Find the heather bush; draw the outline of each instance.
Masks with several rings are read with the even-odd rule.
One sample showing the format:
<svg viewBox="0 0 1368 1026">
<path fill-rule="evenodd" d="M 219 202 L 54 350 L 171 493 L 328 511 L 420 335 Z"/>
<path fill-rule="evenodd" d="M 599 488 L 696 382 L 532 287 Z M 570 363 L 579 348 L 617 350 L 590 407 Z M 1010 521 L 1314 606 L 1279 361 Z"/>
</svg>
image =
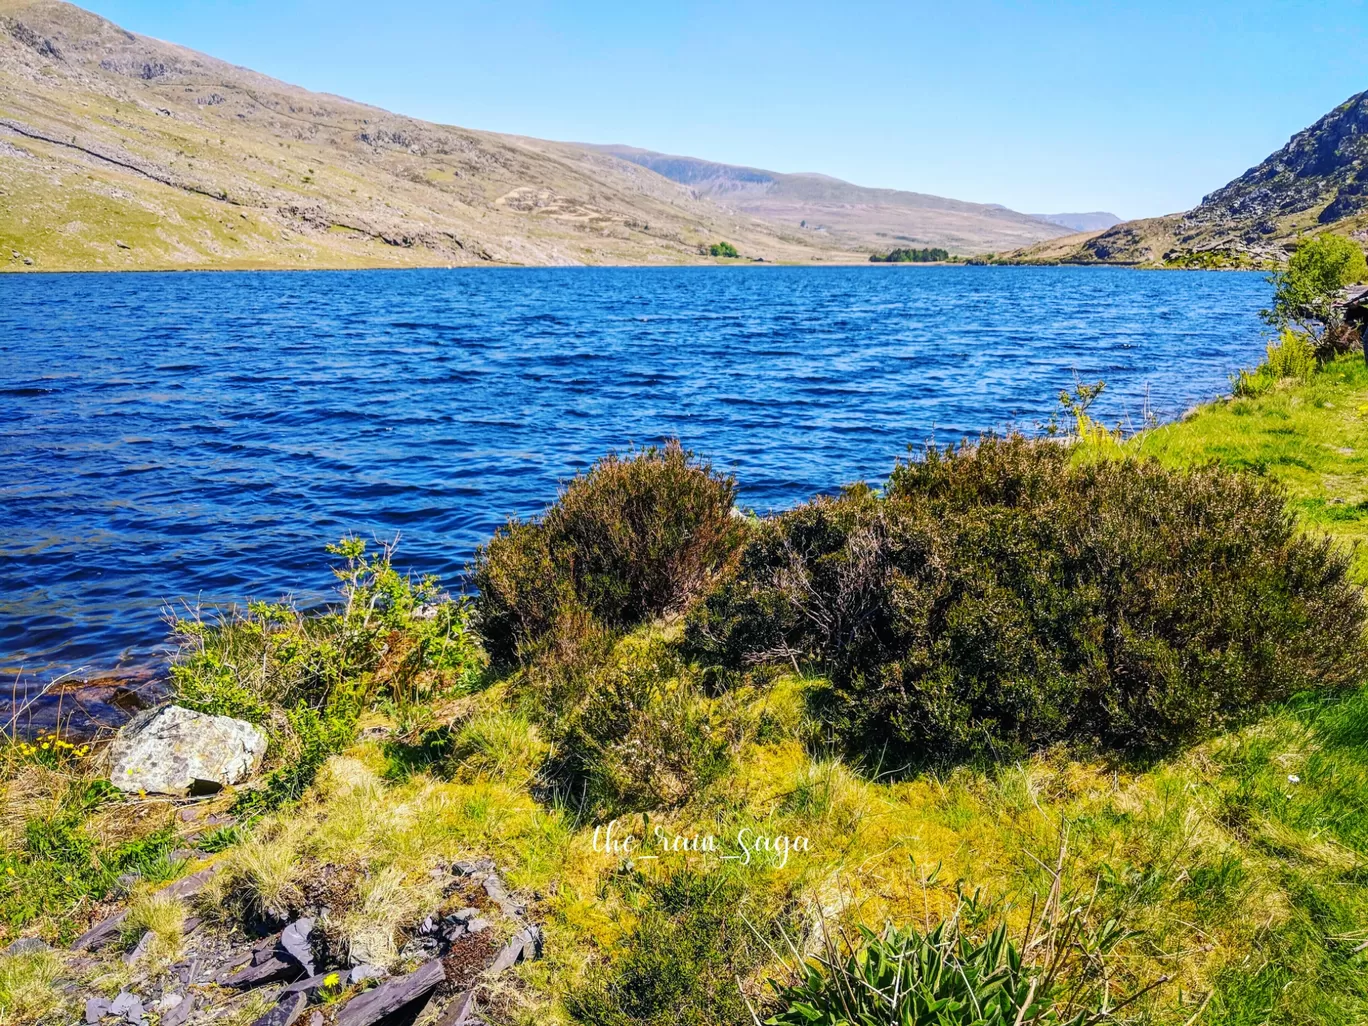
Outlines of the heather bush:
<svg viewBox="0 0 1368 1026">
<path fill-rule="evenodd" d="M 567 485 L 558 500 L 543 515 L 528 522 L 513 521 L 477 552 L 473 577 L 479 596 L 480 628 L 490 655 L 501 662 L 524 655 L 548 638 L 572 644 L 577 633 L 593 634 L 595 623 L 611 630 L 628 628 L 682 606 L 722 566 L 739 541 L 740 522 L 731 516 L 736 483 L 672 442 L 663 448 L 648 448 L 624 457 L 610 454 Z"/>
<path fill-rule="evenodd" d="M 651 883 L 641 882 L 634 897 L 638 912 L 635 925 L 616 945 L 606 966 L 598 968 L 565 1002 L 572 1021 L 593 1026 L 725 1026 L 748 1026 L 754 1022 L 737 982 L 765 960 L 777 938 L 757 932 L 757 927 L 770 933 L 782 910 L 767 904 L 764 894 L 726 873 L 685 870 Z"/>
<path fill-rule="evenodd" d="M 702 661 L 730 667 L 775 660 L 818 662 L 831 681 L 819 701 L 841 735 L 855 747 L 908 759 L 1011 756 L 1063 740 L 1092 742 L 1114 751 L 1147 755 L 1202 737 L 1270 702 L 1303 690 L 1331 690 L 1360 680 L 1364 650 L 1365 603 L 1348 576 L 1349 560 L 1326 541 L 1298 534 L 1280 487 L 1214 467 L 1182 472 L 1135 459 L 1080 463 L 1061 445 L 1011 437 L 939 451 L 895 468 L 883 498 L 861 489 L 813 501 L 762 526 L 740 554 L 736 568 L 689 618 L 686 643 Z"/>
<path fill-rule="evenodd" d="M 705 696 L 693 672 L 681 662 L 671 646 L 655 638 L 633 645 L 633 639 L 616 652 L 613 661 L 584 675 L 579 703 L 554 715 L 561 756 L 556 767 L 558 780 L 590 814 L 605 817 L 627 811 L 675 808 L 726 769 L 745 728 L 726 700 Z"/>
</svg>

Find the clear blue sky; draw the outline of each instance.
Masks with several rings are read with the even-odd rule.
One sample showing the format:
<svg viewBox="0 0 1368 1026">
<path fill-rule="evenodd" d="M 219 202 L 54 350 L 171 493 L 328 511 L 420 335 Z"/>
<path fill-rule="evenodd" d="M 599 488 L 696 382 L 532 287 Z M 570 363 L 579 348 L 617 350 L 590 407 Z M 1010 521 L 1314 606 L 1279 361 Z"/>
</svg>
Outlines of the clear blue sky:
<svg viewBox="0 0 1368 1026">
<path fill-rule="evenodd" d="M 85 0 L 84 5 L 132 30 L 186 45 L 301 85 L 439 122 L 554 139 L 619 143 L 784 171 L 820 171 L 866 185 L 903 188 L 1041 212 L 1107 209 L 1129 218 L 1184 210 L 1282 145 L 1295 132 L 1368 85 L 1368 8 L 1357 0 L 1332 3 L 1187 2 L 1097 3 L 858 3 L 602 3 L 304 0 Z"/>
</svg>

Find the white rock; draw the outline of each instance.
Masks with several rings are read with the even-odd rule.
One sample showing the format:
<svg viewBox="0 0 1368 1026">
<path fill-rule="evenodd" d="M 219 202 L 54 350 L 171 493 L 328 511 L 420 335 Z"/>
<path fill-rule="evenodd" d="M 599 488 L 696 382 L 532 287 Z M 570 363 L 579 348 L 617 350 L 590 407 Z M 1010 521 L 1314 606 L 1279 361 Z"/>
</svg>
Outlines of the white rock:
<svg viewBox="0 0 1368 1026">
<path fill-rule="evenodd" d="M 109 749 L 111 783 L 122 790 L 177 795 L 210 793 L 248 778 L 258 770 L 267 748 L 266 736 L 253 725 L 230 717 L 203 714 L 172 705 L 138 715 L 121 730 Z"/>
</svg>

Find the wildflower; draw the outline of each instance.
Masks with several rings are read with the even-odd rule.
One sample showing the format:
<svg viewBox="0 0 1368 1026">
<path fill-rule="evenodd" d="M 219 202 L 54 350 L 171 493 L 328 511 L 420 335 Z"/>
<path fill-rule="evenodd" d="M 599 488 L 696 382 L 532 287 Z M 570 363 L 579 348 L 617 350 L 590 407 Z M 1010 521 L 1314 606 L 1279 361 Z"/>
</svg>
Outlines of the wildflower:
<svg viewBox="0 0 1368 1026">
<path fill-rule="evenodd" d="M 15 874 L 13 867 L 6 867 L 6 873 L 10 876 L 14 876 Z"/>
<path fill-rule="evenodd" d="M 324 987 L 331 988 L 337 987 L 340 982 L 340 975 L 336 972 L 331 972 L 325 976 L 323 983 Z"/>
</svg>

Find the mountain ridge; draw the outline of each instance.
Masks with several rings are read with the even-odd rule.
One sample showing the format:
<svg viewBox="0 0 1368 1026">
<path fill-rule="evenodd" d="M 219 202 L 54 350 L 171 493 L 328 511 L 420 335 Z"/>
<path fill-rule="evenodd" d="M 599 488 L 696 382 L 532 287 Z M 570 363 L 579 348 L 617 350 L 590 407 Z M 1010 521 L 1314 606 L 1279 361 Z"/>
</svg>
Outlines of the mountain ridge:
<svg viewBox="0 0 1368 1026">
<path fill-rule="evenodd" d="M 639 164 L 706 197 L 751 216 L 826 234 L 846 245 L 880 251 L 903 244 L 944 247 L 965 256 L 994 247 L 994 239 L 1044 240 L 1068 234 L 1069 228 L 996 204 L 977 203 L 913 191 L 862 186 L 819 172 L 783 172 L 655 151 L 622 144 L 576 143 L 585 149 Z"/>
<path fill-rule="evenodd" d="M 1124 222 L 1105 229 L 1041 243 L 1000 256 L 1002 263 L 1107 263 L 1169 267 L 1247 267 L 1280 265 L 1302 237 L 1330 230 L 1368 243 L 1368 90 L 1352 96 L 1307 127 L 1293 134 L 1288 143 L 1236 178 L 1203 197 L 1201 204 L 1186 212 Z"/>
</svg>

